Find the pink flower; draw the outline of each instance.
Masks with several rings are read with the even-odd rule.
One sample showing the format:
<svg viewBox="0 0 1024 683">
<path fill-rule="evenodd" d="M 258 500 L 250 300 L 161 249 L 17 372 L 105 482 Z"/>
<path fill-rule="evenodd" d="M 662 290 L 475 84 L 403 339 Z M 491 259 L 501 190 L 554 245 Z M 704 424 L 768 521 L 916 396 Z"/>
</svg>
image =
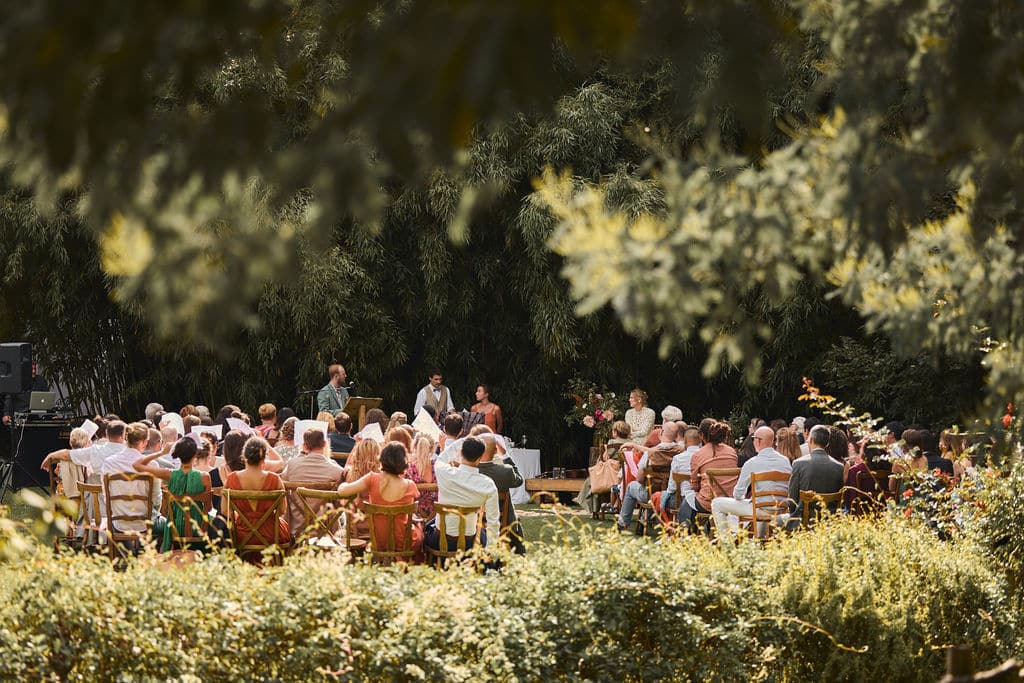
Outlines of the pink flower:
<svg viewBox="0 0 1024 683">
<path fill-rule="evenodd" d="M 595 420 L 593 416 L 588 415 L 583 418 L 582 422 L 586 427 L 593 428 L 595 425 Z"/>
</svg>

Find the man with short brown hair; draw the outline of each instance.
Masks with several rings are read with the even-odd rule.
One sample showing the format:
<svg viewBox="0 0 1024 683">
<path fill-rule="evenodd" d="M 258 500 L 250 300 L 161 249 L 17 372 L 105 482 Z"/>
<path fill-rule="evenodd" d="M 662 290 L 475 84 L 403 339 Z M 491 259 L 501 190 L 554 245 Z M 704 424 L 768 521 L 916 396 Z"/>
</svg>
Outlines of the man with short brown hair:
<svg viewBox="0 0 1024 683">
<path fill-rule="evenodd" d="M 345 368 L 339 364 L 333 364 L 328 367 L 329 381 L 317 394 L 317 405 L 320 412 L 330 412 L 333 416 L 342 411 L 349 397 L 348 389 L 343 385 L 347 378 Z"/>
</svg>

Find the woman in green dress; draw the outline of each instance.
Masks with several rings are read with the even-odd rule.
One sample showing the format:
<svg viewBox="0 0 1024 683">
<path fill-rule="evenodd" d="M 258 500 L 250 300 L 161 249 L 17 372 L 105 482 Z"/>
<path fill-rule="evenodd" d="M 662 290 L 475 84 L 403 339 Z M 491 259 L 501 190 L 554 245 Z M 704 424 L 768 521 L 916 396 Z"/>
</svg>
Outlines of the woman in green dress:
<svg viewBox="0 0 1024 683">
<path fill-rule="evenodd" d="M 133 465 L 135 471 L 147 473 L 158 479 L 167 483 L 168 492 L 176 496 L 195 496 L 211 491 L 211 482 L 209 474 L 193 468 L 193 461 L 198 450 L 196 442 L 190 437 L 185 437 L 176 442 L 171 452 L 171 457 L 180 461 L 180 469 L 170 470 L 150 464 L 161 452 L 152 453 L 137 460 Z M 197 535 L 189 530 L 189 525 L 196 529 L 203 528 L 204 517 L 208 513 L 198 501 L 187 507 L 190 519 L 187 526 L 184 507 L 179 505 L 168 506 L 174 527 L 184 534 Z M 172 531 L 171 524 L 167 524 L 164 529 L 161 549 L 164 553 L 172 548 Z"/>
</svg>

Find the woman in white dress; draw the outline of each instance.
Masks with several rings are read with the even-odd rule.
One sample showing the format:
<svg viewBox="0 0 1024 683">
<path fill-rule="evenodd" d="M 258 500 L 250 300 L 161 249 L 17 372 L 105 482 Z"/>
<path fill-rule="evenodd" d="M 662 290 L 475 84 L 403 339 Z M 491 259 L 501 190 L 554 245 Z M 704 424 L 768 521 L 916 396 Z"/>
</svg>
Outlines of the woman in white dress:
<svg viewBox="0 0 1024 683">
<path fill-rule="evenodd" d="M 636 440 L 645 438 L 654 426 L 656 417 L 655 412 L 647 406 L 647 393 L 636 387 L 629 394 L 630 409 L 626 411 L 625 419 L 631 430 L 630 438 Z"/>
</svg>

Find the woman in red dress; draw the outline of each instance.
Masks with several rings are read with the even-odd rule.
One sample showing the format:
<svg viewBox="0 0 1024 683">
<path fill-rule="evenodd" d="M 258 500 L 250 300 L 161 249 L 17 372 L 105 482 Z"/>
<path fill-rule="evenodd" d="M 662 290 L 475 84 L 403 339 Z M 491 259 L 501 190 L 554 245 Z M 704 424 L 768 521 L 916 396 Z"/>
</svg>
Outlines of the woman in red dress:
<svg viewBox="0 0 1024 683">
<path fill-rule="evenodd" d="M 240 471 L 231 471 L 225 482 L 225 488 L 237 490 L 262 491 L 284 490 L 284 486 L 278 474 L 263 470 L 263 464 L 270 449 L 269 443 L 261 437 L 252 437 L 244 444 L 243 455 L 245 462 L 245 469 Z M 236 543 L 244 542 L 248 536 L 250 543 L 258 542 L 258 536 L 268 540 L 274 539 L 274 524 L 279 526 L 277 539 L 282 543 L 290 542 L 291 538 L 288 524 L 280 517 L 273 515 L 268 516 L 259 527 L 259 533 L 250 536 L 250 532 L 274 503 L 270 500 L 252 501 L 243 500 L 238 502 L 234 524 L 234 539 Z"/>
<path fill-rule="evenodd" d="M 416 483 L 403 477 L 407 469 L 407 452 L 401 443 L 392 442 L 387 444 L 380 453 L 380 472 L 369 472 L 353 483 L 342 483 L 337 490 L 343 495 L 367 494 L 370 505 L 399 506 L 412 504 L 420 496 Z M 378 514 L 373 520 L 374 534 L 379 543 L 386 543 L 388 538 L 388 517 Z M 408 520 L 408 515 L 392 515 L 394 538 L 397 545 L 401 546 Z M 419 552 L 423 537 L 422 530 L 414 524 L 412 530 L 412 549 Z"/>
<path fill-rule="evenodd" d="M 476 388 L 476 395 L 477 403 L 472 406 L 471 412 L 483 413 L 484 417 L 484 423 L 492 429 L 495 434 L 503 434 L 503 420 L 500 406 L 490 401 L 490 385 L 482 384 Z"/>
</svg>

